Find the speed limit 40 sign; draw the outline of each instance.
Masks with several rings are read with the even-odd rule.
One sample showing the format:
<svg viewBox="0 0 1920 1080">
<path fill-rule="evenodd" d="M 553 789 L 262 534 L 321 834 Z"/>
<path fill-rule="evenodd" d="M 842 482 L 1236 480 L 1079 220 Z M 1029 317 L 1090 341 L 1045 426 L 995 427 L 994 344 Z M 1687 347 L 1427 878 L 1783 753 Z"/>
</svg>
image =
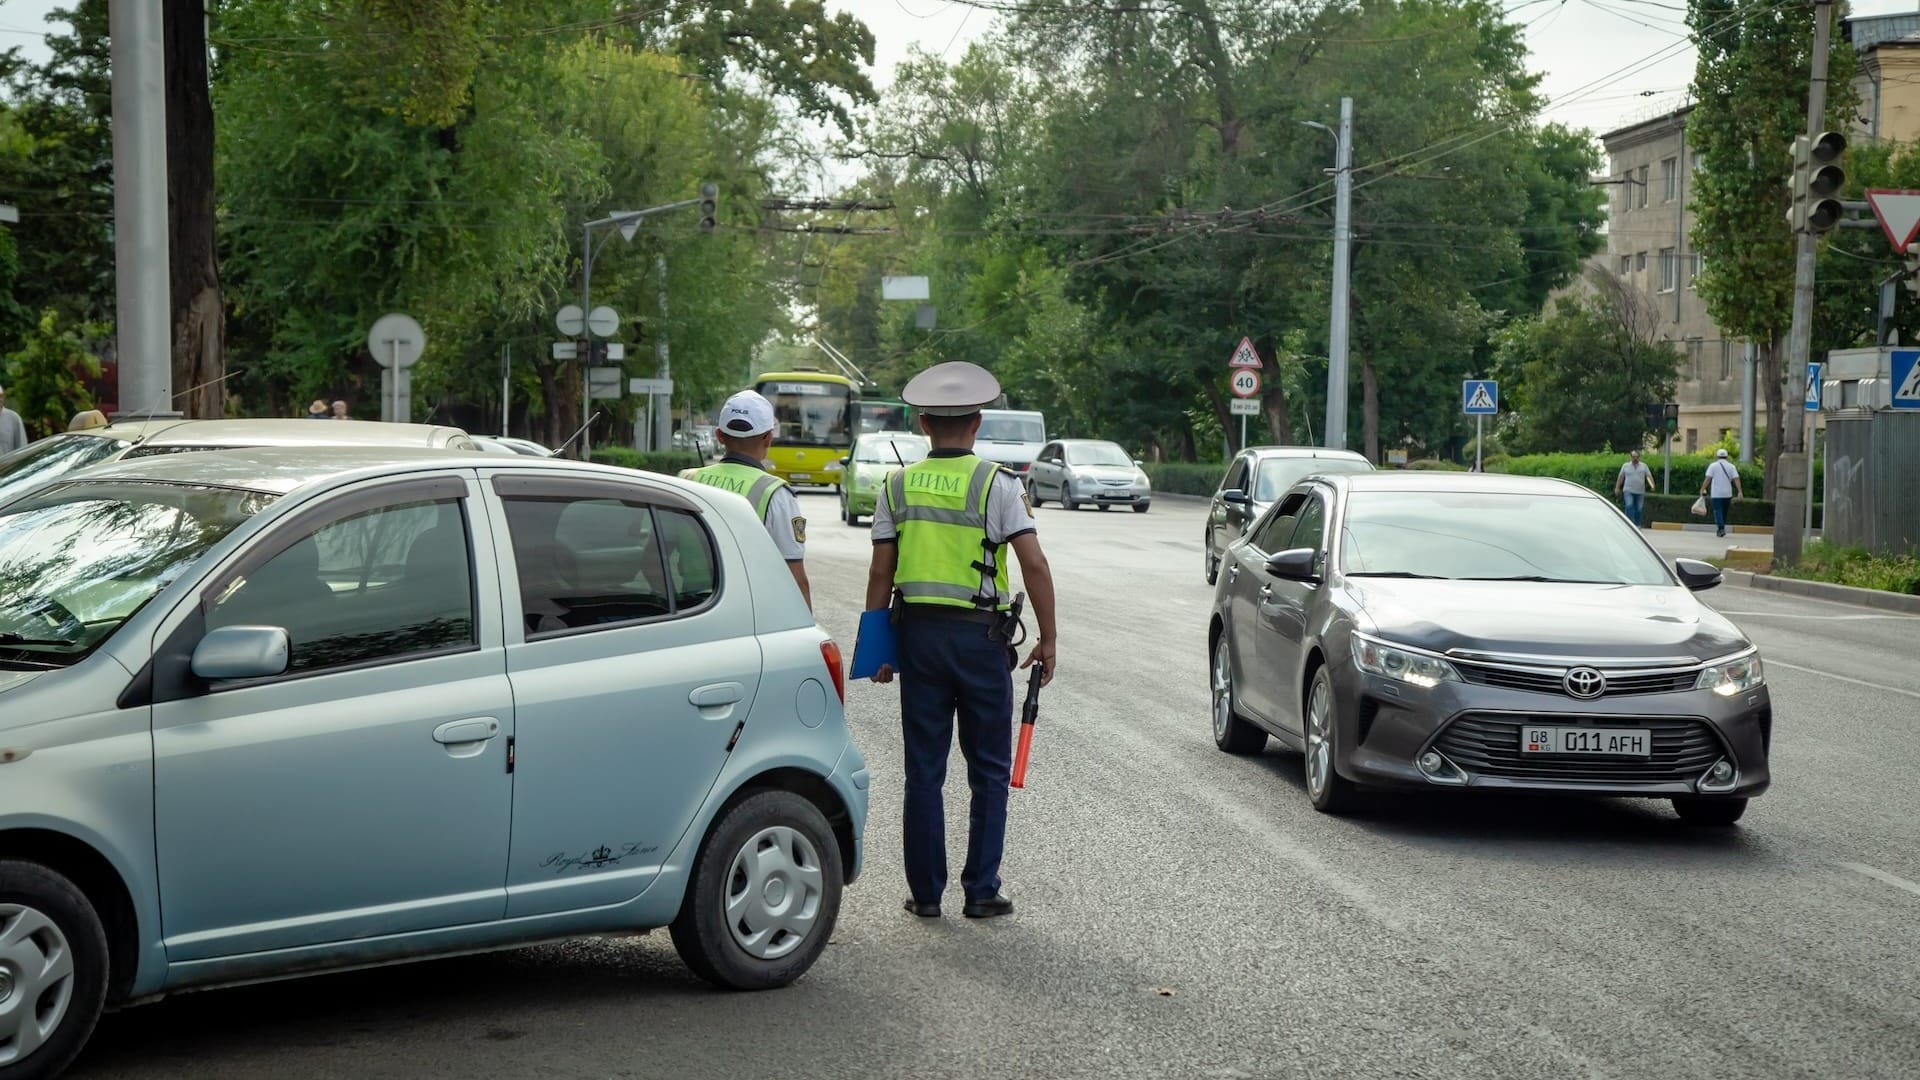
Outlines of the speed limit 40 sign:
<svg viewBox="0 0 1920 1080">
<path fill-rule="evenodd" d="M 1233 371 L 1230 377 L 1230 387 L 1234 395 L 1241 398 L 1250 398 L 1256 396 L 1260 391 L 1262 383 L 1259 372 L 1249 368 L 1238 368 Z"/>
</svg>

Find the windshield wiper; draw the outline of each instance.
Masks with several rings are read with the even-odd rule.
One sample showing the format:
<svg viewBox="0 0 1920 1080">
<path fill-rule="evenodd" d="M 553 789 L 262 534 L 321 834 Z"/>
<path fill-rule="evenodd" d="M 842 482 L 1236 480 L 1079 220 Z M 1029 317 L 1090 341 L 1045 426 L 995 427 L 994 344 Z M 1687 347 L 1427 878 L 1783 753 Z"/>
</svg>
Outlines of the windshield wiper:
<svg viewBox="0 0 1920 1080">
<path fill-rule="evenodd" d="M 1346 577 L 1365 577 L 1415 579 L 1429 579 L 1434 580 L 1443 579 L 1442 575 L 1436 575 L 1405 571 L 1348 571 L 1342 575 Z"/>
<path fill-rule="evenodd" d="M 1551 577 L 1540 575 L 1512 575 L 1508 576 L 1484 576 L 1464 577 L 1456 580 L 1479 581 L 1529 582 L 1556 583 L 1594 584 L 1622 584 L 1616 580 L 1580 579 L 1570 579 Z"/>
<path fill-rule="evenodd" d="M 0 645 L 56 646 L 61 647 L 73 647 L 79 644 L 75 641 L 59 639 L 45 639 L 31 638 L 12 632 L 0 632 Z"/>
</svg>

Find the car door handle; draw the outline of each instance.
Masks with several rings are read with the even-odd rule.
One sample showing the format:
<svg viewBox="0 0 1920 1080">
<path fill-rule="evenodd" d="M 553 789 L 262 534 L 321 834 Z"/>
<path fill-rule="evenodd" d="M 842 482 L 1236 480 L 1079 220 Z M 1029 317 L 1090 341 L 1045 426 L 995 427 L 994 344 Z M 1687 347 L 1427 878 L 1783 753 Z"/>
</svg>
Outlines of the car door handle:
<svg viewBox="0 0 1920 1080">
<path fill-rule="evenodd" d="M 703 686 L 694 689 L 689 695 L 689 702 L 699 708 L 710 708 L 736 704 L 745 697 L 745 688 L 742 684 L 730 682 Z"/>
<path fill-rule="evenodd" d="M 1264 600 L 1270 600 L 1273 595 L 1273 588 L 1269 585 L 1263 585 L 1259 591 L 1260 597 Z"/>
<path fill-rule="evenodd" d="M 479 717 L 447 722 L 434 729 L 433 737 L 436 742 L 448 745 L 468 744 L 490 740 L 499 734 L 501 723 L 494 717 Z"/>
</svg>

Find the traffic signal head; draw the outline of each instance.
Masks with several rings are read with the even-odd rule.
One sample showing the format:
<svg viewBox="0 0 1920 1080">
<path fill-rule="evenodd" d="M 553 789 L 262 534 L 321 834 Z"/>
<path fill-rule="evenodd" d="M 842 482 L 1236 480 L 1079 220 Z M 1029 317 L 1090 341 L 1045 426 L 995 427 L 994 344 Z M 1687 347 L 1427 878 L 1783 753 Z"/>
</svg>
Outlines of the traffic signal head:
<svg viewBox="0 0 1920 1080">
<path fill-rule="evenodd" d="M 1824 232 L 1836 226 L 1845 216 L 1839 196 L 1845 184 L 1845 174 L 1839 162 L 1846 148 L 1845 137 L 1837 132 L 1825 132 L 1812 138 L 1801 136 L 1796 138 L 1793 151 L 1792 204 L 1788 215 L 1792 231 Z"/>
<path fill-rule="evenodd" d="M 717 185 L 710 183 L 702 184 L 701 191 L 700 216 L 700 227 L 702 231 L 710 233 L 715 229 L 717 209 Z"/>
</svg>

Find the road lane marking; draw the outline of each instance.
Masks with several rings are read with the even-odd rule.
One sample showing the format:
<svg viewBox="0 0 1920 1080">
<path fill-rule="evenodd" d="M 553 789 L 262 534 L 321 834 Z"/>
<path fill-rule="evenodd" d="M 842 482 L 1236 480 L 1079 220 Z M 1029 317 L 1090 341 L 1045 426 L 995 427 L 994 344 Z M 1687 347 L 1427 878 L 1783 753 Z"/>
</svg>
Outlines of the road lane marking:
<svg viewBox="0 0 1920 1080">
<path fill-rule="evenodd" d="M 1797 664 L 1770 658 L 1763 655 L 1763 666 L 1768 667 L 1779 667 L 1801 672 L 1813 674 L 1863 687 L 1913 698 L 1920 699 L 1920 692 L 1886 685 Z"/>
<path fill-rule="evenodd" d="M 1753 617 L 1774 617 L 1836 621 L 1883 619 L 1900 620 L 1917 620 L 1920 616 L 1899 613 L 1869 614 L 1844 614 L 1840 615 L 1757 611 L 1735 611 L 1721 609 L 1719 613 L 1726 616 Z"/>
<path fill-rule="evenodd" d="M 1850 862 L 1840 862 L 1839 866 L 1861 875 L 1874 879 L 1916 895 L 1920 897 L 1920 884 L 1865 864 Z"/>
</svg>

